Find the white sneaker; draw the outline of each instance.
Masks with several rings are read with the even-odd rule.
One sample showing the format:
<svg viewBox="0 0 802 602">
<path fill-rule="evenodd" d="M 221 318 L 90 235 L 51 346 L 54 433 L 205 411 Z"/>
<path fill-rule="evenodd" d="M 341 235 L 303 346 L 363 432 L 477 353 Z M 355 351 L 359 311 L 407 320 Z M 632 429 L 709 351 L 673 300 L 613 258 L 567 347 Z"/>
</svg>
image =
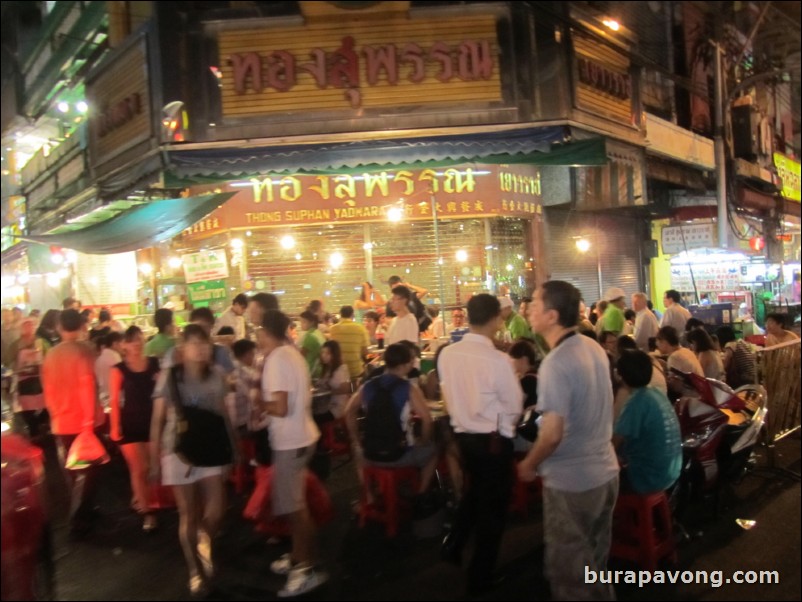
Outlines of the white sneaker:
<svg viewBox="0 0 802 602">
<path fill-rule="evenodd" d="M 270 563 L 270 570 L 275 574 L 282 575 L 286 575 L 292 570 L 293 566 L 290 553 L 285 553 L 276 560 Z"/>
<path fill-rule="evenodd" d="M 288 574 L 288 578 L 284 588 L 277 592 L 277 596 L 281 598 L 295 597 L 309 592 L 317 588 L 328 580 L 328 574 L 322 571 L 315 571 L 311 566 L 295 567 Z"/>
</svg>

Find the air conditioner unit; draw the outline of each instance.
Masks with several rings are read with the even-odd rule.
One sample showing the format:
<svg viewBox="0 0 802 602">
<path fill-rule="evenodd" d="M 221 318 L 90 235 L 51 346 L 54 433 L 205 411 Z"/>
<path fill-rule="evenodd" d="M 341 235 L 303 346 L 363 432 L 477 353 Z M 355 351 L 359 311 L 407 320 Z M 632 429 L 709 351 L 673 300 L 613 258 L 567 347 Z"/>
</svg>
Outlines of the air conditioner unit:
<svg viewBox="0 0 802 602">
<path fill-rule="evenodd" d="M 732 129 L 733 151 L 734 157 L 753 161 L 757 159 L 758 151 L 759 123 L 759 115 L 750 105 L 732 107 Z"/>
</svg>

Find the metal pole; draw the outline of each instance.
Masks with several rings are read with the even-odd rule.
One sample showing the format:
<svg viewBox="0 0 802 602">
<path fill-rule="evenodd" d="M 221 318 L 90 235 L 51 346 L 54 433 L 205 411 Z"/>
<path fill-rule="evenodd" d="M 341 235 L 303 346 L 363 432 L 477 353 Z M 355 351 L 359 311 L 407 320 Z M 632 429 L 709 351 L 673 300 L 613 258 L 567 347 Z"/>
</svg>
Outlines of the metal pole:
<svg viewBox="0 0 802 602">
<path fill-rule="evenodd" d="M 373 286 L 374 280 L 373 254 L 372 252 L 372 238 L 371 227 L 369 223 L 365 223 L 363 230 L 363 238 L 364 242 L 363 246 L 366 269 L 366 278 Z"/>
<path fill-rule="evenodd" d="M 441 252 L 437 208 L 436 197 L 433 191 L 430 195 L 430 201 L 432 210 L 434 230 L 438 271 L 438 282 L 440 302 L 441 307 L 445 307 L 446 303 L 445 296 L 445 292 L 443 276 L 443 260 Z"/>
<path fill-rule="evenodd" d="M 718 247 L 727 248 L 728 228 L 727 199 L 727 180 L 726 161 L 724 141 L 724 112 L 725 108 L 724 81 L 722 66 L 722 54 L 721 47 L 714 42 L 715 54 L 715 126 L 714 143 L 716 170 L 717 192 L 717 217 Z"/>
</svg>

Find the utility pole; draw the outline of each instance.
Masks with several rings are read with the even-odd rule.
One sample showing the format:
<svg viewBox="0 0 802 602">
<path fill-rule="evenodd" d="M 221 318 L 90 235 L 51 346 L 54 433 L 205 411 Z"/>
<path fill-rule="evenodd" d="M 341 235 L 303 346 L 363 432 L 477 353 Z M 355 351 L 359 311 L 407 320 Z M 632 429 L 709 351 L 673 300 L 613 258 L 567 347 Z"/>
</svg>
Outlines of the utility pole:
<svg viewBox="0 0 802 602">
<path fill-rule="evenodd" d="M 724 78 L 722 62 L 723 58 L 720 44 L 712 41 L 715 51 L 714 71 L 715 75 L 715 113 L 714 148 L 716 168 L 717 198 L 717 217 L 718 247 L 727 248 L 728 230 L 727 195 L 727 170 L 724 137 L 724 121 L 725 101 L 728 97 L 724 93 Z"/>
</svg>

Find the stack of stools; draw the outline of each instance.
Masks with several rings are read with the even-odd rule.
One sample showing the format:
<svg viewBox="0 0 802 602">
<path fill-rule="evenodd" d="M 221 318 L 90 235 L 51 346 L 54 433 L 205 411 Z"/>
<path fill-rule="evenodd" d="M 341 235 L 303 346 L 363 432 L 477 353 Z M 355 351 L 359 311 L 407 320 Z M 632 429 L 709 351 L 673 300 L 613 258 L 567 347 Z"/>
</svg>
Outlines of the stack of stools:
<svg viewBox="0 0 802 602">
<path fill-rule="evenodd" d="M 410 504 L 404 504 L 399 495 L 399 489 L 402 483 L 407 482 L 412 494 L 418 493 L 419 485 L 419 470 L 415 467 L 389 467 L 367 466 L 363 468 L 363 489 L 361 495 L 359 516 L 360 522 L 360 527 L 364 527 L 366 520 L 371 519 L 385 524 L 387 536 L 392 538 L 397 534 L 401 510 L 410 510 Z M 373 491 L 373 501 L 369 502 L 368 491 Z"/>
<path fill-rule="evenodd" d="M 666 494 L 663 491 L 649 494 L 623 493 L 619 495 L 613 514 L 613 530 L 610 556 L 633 562 L 648 570 L 655 570 L 661 560 L 668 559 L 671 563 L 676 563 L 676 554 L 671 511 Z"/>
</svg>

